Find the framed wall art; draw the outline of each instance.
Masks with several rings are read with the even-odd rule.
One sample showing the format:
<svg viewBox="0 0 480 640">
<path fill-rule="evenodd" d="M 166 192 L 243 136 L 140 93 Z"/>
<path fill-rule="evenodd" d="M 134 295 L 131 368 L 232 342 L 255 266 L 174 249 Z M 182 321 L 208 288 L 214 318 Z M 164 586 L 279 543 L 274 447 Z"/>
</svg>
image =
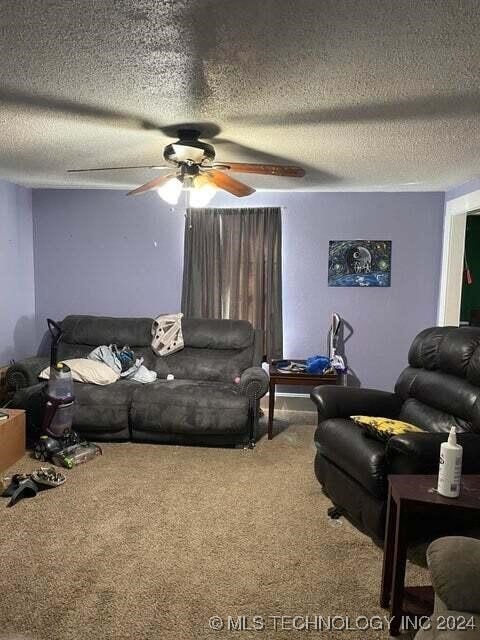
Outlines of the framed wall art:
<svg viewBox="0 0 480 640">
<path fill-rule="evenodd" d="M 389 287 L 391 283 L 391 240 L 334 240 L 329 242 L 328 281 L 328 286 L 337 287 Z"/>
</svg>

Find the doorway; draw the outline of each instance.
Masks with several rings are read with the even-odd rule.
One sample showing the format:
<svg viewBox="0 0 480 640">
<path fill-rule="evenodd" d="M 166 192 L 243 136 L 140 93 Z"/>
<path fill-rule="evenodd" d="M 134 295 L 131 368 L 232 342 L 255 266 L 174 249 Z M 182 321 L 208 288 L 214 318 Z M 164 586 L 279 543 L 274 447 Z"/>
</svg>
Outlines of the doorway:
<svg viewBox="0 0 480 640">
<path fill-rule="evenodd" d="M 442 262 L 437 324 L 441 326 L 459 326 L 460 322 L 464 273 L 465 237 L 468 215 L 480 214 L 480 189 L 446 202 L 445 209 Z"/>
<path fill-rule="evenodd" d="M 461 293 L 460 320 L 460 325 L 471 325 L 480 326 L 480 252 L 477 250 L 480 245 L 480 211 L 468 213 L 466 218 L 464 254 L 463 276 Z"/>
</svg>

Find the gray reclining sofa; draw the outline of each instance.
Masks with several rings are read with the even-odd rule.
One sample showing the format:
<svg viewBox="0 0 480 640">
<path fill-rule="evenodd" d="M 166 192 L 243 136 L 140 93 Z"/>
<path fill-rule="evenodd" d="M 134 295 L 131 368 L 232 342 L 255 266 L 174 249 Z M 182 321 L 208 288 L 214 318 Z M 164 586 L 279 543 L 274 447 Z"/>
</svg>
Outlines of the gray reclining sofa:
<svg viewBox="0 0 480 640">
<path fill-rule="evenodd" d="M 69 315 L 60 323 L 64 333 L 58 349 L 58 360 L 85 357 L 96 347 L 105 344 L 129 345 L 137 355 L 143 357 L 145 366 L 157 372 L 158 379 L 149 385 L 120 379 L 107 387 L 75 382 L 74 429 L 84 437 L 96 441 L 121 441 L 130 440 L 142 442 L 215 445 L 245 444 L 254 441 L 258 400 L 268 391 L 268 377 L 260 367 L 262 334 L 245 321 L 198 319 L 183 318 L 182 325 L 185 346 L 183 350 L 164 357 L 156 356 L 150 347 L 152 318 L 118 318 Z M 10 407 L 26 409 L 30 436 L 38 431 L 43 407 L 45 383 L 39 383 L 38 373 L 50 363 L 48 358 L 34 357 L 12 365 L 7 372 L 7 384 L 16 391 Z M 165 380 L 169 372 L 176 378 L 172 381 Z"/>
</svg>

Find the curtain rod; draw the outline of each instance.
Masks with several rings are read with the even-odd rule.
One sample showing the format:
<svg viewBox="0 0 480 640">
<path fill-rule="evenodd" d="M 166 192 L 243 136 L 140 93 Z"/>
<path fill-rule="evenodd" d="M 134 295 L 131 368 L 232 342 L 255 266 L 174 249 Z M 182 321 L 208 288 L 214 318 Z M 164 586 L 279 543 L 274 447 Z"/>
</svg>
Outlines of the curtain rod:
<svg viewBox="0 0 480 640">
<path fill-rule="evenodd" d="M 203 207 L 186 207 L 185 209 L 195 210 L 196 208 L 201 209 L 210 209 L 233 210 L 241 209 L 244 210 L 252 210 L 266 208 L 273 208 L 288 209 L 287 205 L 260 205 L 262 206 L 240 207 L 213 207 L 209 206 Z M 171 207 L 170 211 L 175 211 L 178 209 L 182 209 L 185 207 Z"/>
</svg>

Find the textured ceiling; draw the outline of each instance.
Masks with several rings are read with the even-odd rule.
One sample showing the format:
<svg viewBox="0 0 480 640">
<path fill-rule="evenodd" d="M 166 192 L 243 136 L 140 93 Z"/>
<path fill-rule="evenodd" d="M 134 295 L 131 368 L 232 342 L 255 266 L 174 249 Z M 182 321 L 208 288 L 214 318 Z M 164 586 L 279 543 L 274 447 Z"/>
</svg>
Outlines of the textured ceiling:
<svg viewBox="0 0 480 640">
<path fill-rule="evenodd" d="M 171 125 L 202 122 L 207 139 L 215 145 L 218 160 L 294 162 L 307 168 L 307 177 L 300 180 L 250 175 L 243 179 L 257 188 L 316 189 L 442 189 L 479 175 L 480 123 L 480 0 L 0 0 L 0 177 L 28 185 L 132 187 L 152 178 L 158 172 L 143 170 L 73 175 L 65 172 L 70 168 L 160 163 Z"/>
</svg>

